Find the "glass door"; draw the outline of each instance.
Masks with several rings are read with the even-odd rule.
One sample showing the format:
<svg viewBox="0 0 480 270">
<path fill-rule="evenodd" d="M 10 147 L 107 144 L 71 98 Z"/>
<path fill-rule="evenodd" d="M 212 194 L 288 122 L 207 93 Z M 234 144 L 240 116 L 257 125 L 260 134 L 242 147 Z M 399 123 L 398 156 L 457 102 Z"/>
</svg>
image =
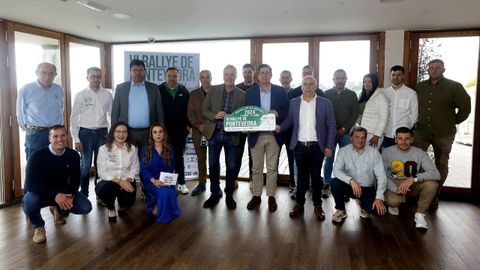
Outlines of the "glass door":
<svg viewBox="0 0 480 270">
<path fill-rule="evenodd" d="M 16 31 L 14 32 L 15 41 L 15 68 L 16 76 L 17 94 L 23 86 L 37 80 L 36 71 L 38 63 L 47 62 L 54 64 L 57 70 L 57 74 L 53 82 L 62 86 L 60 52 L 60 41 L 57 39 Z M 23 187 L 24 183 L 26 162 L 25 145 L 25 133 L 23 129 L 19 127 L 18 132 L 19 136 L 18 141 L 18 153 L 20 165 L 20 172 L 21 186 Z M 15 174 L 18 174 L 17 169 Z"/>
<path fill-rule="evenodd" d="M 476 35 L 474 36 L 428 37 L 420 37 L 418 40 L 418 47 L 417 82 L 429 79 L 427 71 L 428 62 L 434 59 L 443 59 L 445 66 L 445 70 L 444 77 L 461 83 L 471 97 L 471 106 L 472 110 L 467 120 L 457 125 L 457 130 L 450 154 L 449 163 L 449 172 L 444 187 L 466 188 L 469 189 L 472 187 L 472 158 L 474 141 L 473 141 L 475 125 L 475 113 L 478 73 L 480 36 Z M 431 157 L 434 158 L 433 149 L 430 147 L 428 151 Z"/>
</svg>

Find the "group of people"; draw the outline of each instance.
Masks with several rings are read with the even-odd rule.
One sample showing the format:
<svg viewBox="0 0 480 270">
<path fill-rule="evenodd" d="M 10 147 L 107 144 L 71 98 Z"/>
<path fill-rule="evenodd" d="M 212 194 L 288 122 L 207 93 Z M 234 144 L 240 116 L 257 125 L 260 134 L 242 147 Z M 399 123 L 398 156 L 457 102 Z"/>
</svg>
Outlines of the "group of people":
<svg viewBox="0 0 480 270">
<path fill-rule="evenodd" d="M 351 196 L 358 203 L 361 217 L 366 218 L 371 214 L 383 215 L 387 212 L 398 216 L 398 207 L 407 196 L 420 196 L 414 222 L 418 228 L 428 228 L 425 218 L 426 209 L 437 207 L 438 192 L 448 174 L 448 158 L 456 131 L 455 125 L 465 120 L 470 112 L 470 98 L 461 84 L 443 77 L 444 63 L 437 58 L 428 64 L 429 79 L 418 84 L 415 91 L 403 84 L 404 68 L 396 65 L 390 69 L 391 86 L 383 89 L 378 87 L 378 77 L 373 73 L 365 75 L 361 96 L 346 88 L 347 74 L 343 69 L 335 70 L 333 77 L 334 87 L 324 92 L 319 88 L 311 65 L 302 69 L 302 85 L 294 89 L 290 87 L 292 77 L 289 71 L 282 71 L 280 77 L 281 86 L 271 83 L 273 69 L 265 63 L 258 66 L 256 83 L 254 67 L 247 63 L 242 69 L 244 81 L 236 86 L 237 69 L 229 64 L 223 70 L 223 84 L 211 86 L 212 76 L 209 70 L 200 71 L 200 87 L 190 92 L 178 82 L 178 70 L 172 67 L 167 69 L 164 83 L 159 86 L 145 80 L 145 64 L 140 60 L 132 60 L 130 67 L 131 80 L 117 86 L 114 99 L 109 91 L 101 86 L 101 69 L 91 67 L 87 72 L 88 87 L 76 96 L 70 120 L 75 149 L 81 153 L 81 163 L 77 153 L 67 147 L 67 131 L 63 124 L 63 89 L 52 81 L 56 74 L 55 65 L 41 62 L 36 71 L 38 80 L 22 88 L 17 99 L 17 117 L 19 125 L 26 130 L 27 169 L 23 207 L 35 230 L 33 241 L 40 244 L 46 240 L 43 220 L 39 212 L 42 207 L 49 206 L 56 223 L 64 223 L 67 213 L 87 214 L 92 208 L 88 198 L 89 175 L 93 156 L 96 198 L 107 206 L 109 222 L 115 222 L 117 215 L 125 217 L 127 208 L 135 202 L 137 185 L 135 181 L 139 178 L 146 200 L 147 212 L 155 215 L 157 221 L 167 223 L 180 215 L 176 193 L 189 194 L 185 183 L 183 155 L 187 134 L 191 132 L 198 160 L 198 184 L 191 193 L 193 197 L 206 191 L 207 151 L 211 194 L 203 204 L 204 208 L 214 208 L 223 196 L 220 184 L 220 152 L 224 149 L 226 171 L 225 202 L 228 209 L 235 209 L 237 205 L 233 195 L 236 188 L 245 144 L 248 140 L 249 168 L 252 196 L 245 208 L 252 211 L 261 205 L 264 182 L 264 165 L 266 169 L 266 193 L 269 211 L 274 212 L 278 207 L 275 197 L 280 149 L 285 143 L 289 163 L 291 192 L 297 203 L 289 214 L 294 219 L 304 214 L 305 193 L 311 190 L 315 216 L 320 220 L 326 219 L 321 200 L 333 195 L 336 210 L 332 217 L 332 222 L 341 222 L 346 218 L 345 199 Z M 256 132 L 225 132 L 224 117 L 244 106 L 256 106 L 276 116 L 276 130 Z M 160 176 L 162 172 L 178 174 L 176 187 L 162 182 Z M 434 146 L 435 166 L 425 152 L 429 145 Z M 115 199 L 120 209 L 115 210 Z M 337 144 L 340 150 L 335 158 Z M 321 178 L 322 165 L 325 172 Z"/>
</svg>

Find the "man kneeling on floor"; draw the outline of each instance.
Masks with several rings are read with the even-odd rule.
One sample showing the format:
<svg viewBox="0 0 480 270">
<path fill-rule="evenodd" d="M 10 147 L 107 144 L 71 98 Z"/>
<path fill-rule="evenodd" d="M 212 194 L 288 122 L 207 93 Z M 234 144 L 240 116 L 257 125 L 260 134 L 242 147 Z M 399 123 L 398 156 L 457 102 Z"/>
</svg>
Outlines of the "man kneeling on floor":
<svg viewBox="0 0 480 270">
<path fill-rule="evenodd" d="M 441 178 L 440 173 L 426 153 L 419 148 L 412 146 L 413 140 L 412 132 L 409 128 L 401 127 L 396 130 L 395 139 L 396 145 L 383 149 L 382 156 L 388 179 L 387 188 L 385 195 L 389 213 L 395 216 L 399 214 L 398 206 L 404 201 L 405 196 L 418 197 L 418 203 L 417 210 L 415 214 L 415 223 L 417 228 L 429 229 L 425 217 L 425 213 L 431 203 L 437 194 L 438 186 L 438 181 Z"/>
<path fill-rule="evenodd" d="M 334 198 L 336 211 L 333 215 L 332 221 L 338 223 L 343 221 L 347 216 L 345 209 L 344 195 L 355 198 L 360 208 L 360 216 L 367 219 L 371 213 L 378 215 L 383 215 L 387 212 L 384 203 L 384 194 L 386 187 L 386 176 L 380 153 L 374 148 L 366 144 L 367 131 L 364 127 L 357 126 L 352 129 L 350 136 L 351 144 L 341 148 L 334 163 L 333 175 L 335 176 L 331 183 L 332 194 Z"/>
<path fill-rule="evenodd" d="M 49 134 L 49 145 L 36 151 L 32 154 L 27 162 L 25 184 L 25 194 L 23 198 L 23 209 L 35 230 L 33 241 L 36 243 L 44 243 L 46 240 L 45 223 L 41 215 L 41 208 L 49 206 L 54 219 L 55 224 L 66 224 L 65 213 L 82 214 L 87 214 L 92 210 L 92 206 L 88 198 L 78 191 L 80 182 L 80 158 L 78 153 L 74 150 L 67 147 L 67 132 L 64 126 L 59 125 L 51 127 Z"/>
</svg>

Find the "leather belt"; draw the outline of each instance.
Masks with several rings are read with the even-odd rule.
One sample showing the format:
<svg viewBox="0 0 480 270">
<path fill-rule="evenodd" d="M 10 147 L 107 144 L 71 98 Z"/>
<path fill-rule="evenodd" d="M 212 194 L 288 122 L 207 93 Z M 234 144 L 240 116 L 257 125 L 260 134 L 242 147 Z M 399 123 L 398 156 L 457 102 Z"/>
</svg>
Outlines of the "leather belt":
<svg viewBox="0 0 480 270">
<path fill-rule="evenodd" d="M 29 125 L 26 126 L 28 127 L 26 128 L 35 130 L 40 131 L 47 131 L 51 128 L 49 127 L 44 127 Z"/>
<path fill-rule="evenodd" d="M 309 147 L 318 145 L 318 142 L 316 141 L 308 141 L 302 142 L 304 141 L 298 141 L 298 143 L 304 146 Z"/>
</svg>

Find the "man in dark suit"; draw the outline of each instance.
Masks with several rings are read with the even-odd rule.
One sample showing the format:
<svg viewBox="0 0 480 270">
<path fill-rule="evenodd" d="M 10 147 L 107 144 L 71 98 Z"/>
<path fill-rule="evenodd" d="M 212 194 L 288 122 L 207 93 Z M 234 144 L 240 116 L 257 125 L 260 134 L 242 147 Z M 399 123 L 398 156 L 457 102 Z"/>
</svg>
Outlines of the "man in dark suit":
<svg viewBox="0 0 480 270">
<path fill-rule="evenodd" d="M 188 132 L 187 126 L 191 126 L 187 116 L 187 111 L 189 99 L 189 92 L 184 86 L 179 83 L 179 72 L 177 68 L 173 67 L 169 67 L 166 72 L 165 81 L 159 87 L 162 98 L 165 117 L 165 124 L 169 138 L 174 150 L 175 166 L 175 171 L 178 173 L 177 186 L 178 191 L 182 194 L 188 194 L 189 192 L 187 186 L 186 188 L 184 170 L 185 170 L 183 154 L 184 154 Z"/>
<path fill-rule="evenodd" d="M 132 143 L 140 149 L 148 142 L 149 128 L 152 123 L 159 122 L 164 123 L 164 115 L 162 101 L 157 85 L 151 82 L 145 81 L 145 66 L 144 62 L 138 59 L 133 59 L 130 64 L 131 81 L 120 84 L 116 87 L 115 94 L 112 107 L 111 120 L 112 125 L 120 121 L 128 123 L 130 133 L 129 135 L 132 139 Z"/>
<path fill-rule="evenodd" d="M 222 148 L 224 148 L 225 153 L 226 177 L 226 204 L 229 209 L 236 209 L 236 203 L 233 198 L 234 185 L 234 181 L 236 177 L 236 161 L 239 142 L 239 132 L 228 133 L 224 131 L 224 120 L 225 115 L 230 114 L 244 105 L 245 98 L 245 94 L 240 88 L 236 87 L 234 83 L 237 75 L 235 66 L 227 65 L 224 69 L 223 77 L 224 79 L 224 84 L 213 86 L 209 91 L 205 98 L 202 109 L 203 115 L 205 119 L 205 125 L 204 134 L 208 141 L 208 150 L 210 185 L 211 196 L 204 203 L 203 208 L 212 208 L 218 203 L 222 194 L 219 181 L 220 171 L 220 165 L 219 161 Z"/>
<path fill-rule="evenodd" d="M 311 65 L 307 65 L 302 68 L 302 78 L 309 76 L 315 77 L 314 74 L 314 69 Z M 302 86 L 299 86 L 288 92 L 288 95 L 289 99 L 293 99 L 293 98 L 301 96 L 303 92 L 302 91 Z M 324 91 L 317 86 L 316 92 L 317 96 L 324 97 L 325 97 Z"/>
<path fill-rule="evenodd" d="M 331 102 L 324 98 L 320 97 L 316 94 L 317 82 L 313 76 L 304 76 L 302 83 L 302 87 L 303 95 L 293 99 L 290 102 L 288 117 L 281 125 L 277 127 L 276 131 L 287 130 L 293 125 L 290 147 L 294 151 L 296 163 L 298 167 L 298 178 L 296 199 L 297 203 L 290 214 L 290 218 L 296 218 L 302 215 L 304 211 L 305 197 L 305 193 L 309 186 L 310 178 L 312 189 L 312 197 L 314 205 L 314 213 L 320 221 L 325 219 L 325 214 L 322 208 L 322 188 L 323 184 L 320 175 L 323 159 L 332 155 L 332 150 L 335 145 L 336 125 Z"/>
<path fill-rule="evenodd" d="M 267 175 L 266 180 L 266 192 L 269 199 L 268 201 L 269 211 L 273 212 L 277 210 L 277 204 L 275 198 L 275 193 L 277 182 L 279 151 L 284 139 L 284 134 L 276 134 L 273 132 L 250 132 L 248 135 L 248 142 L 253 164 L 252 165 L 253 191 L 253 197 L 247 205 L 247 209 L 252 210 L 260 205 L 263 186 L 263 167 L 266 156 Z M 289 103 L 287 95 L 283 87 L 271 84 L 272 71 L 270 66 L 265 64 L 260 64 L 258 71 L 258 76 L 260 84 L 248 89 L 245 98 L 245 105 L 261 107 L 264 111 L 276 114 L 276 123 L 281 123 L 287 116 Z"/>
</svg>

